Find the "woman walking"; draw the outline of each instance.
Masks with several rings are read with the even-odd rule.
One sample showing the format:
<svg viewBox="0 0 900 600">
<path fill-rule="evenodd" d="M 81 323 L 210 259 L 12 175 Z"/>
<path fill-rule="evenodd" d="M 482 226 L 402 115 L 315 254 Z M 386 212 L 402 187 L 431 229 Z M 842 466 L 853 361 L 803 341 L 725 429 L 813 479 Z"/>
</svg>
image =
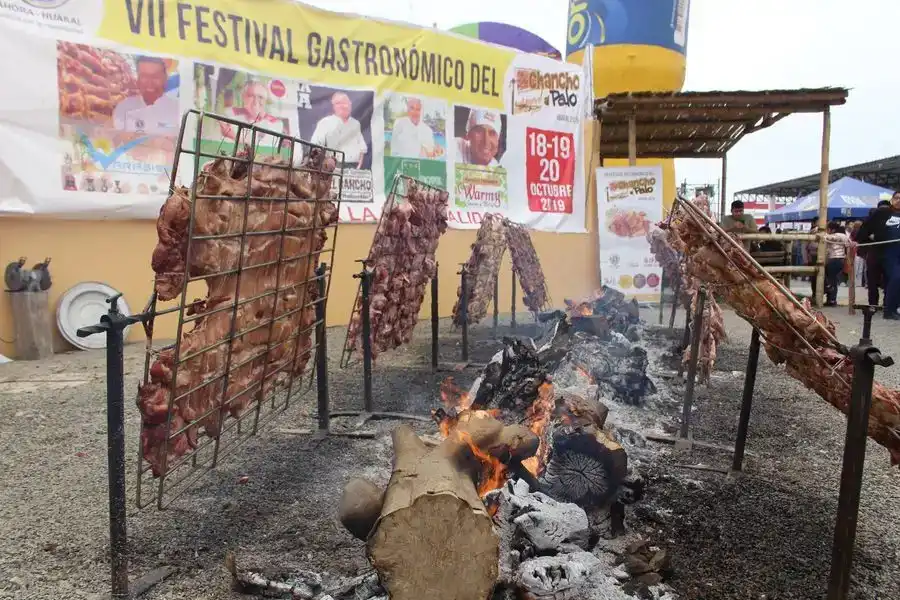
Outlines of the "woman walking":
<svg viewBox="0 0 900 600">
<path fill-rule="evenodd" d="M 833 221 L 828 223 L 825 236 L 826 244 L 825 285 L 826 306 L 836 306 L 839 281 L 844 268 L 847 252 L 847 248 L 850 244 L 850 240 L 844 229 L 839 223 Z"/>
</svg>

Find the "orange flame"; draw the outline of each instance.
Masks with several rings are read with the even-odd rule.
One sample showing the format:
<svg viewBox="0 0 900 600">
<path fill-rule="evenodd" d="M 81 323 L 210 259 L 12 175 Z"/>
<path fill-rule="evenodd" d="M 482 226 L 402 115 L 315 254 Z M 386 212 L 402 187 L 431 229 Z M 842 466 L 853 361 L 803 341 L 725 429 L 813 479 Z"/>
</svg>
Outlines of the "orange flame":
<svg viewBox="0 0 900 600">
<path fill-rule="evenodd" d="M 579 306 L 578 313 L 582 316 L 589 316 L 593 315 L 593 311 L 592 307 L 588 304 L 582 304 Z"/>
<path fill-rule="evenodd" d="M 535 456 L 522 461 L 522 465 L 537 477 L 543 470 L 549 450 L 547 445 L 545 432 L 552 416 L 555 404 L 552 384 L 546 381 L 538 388 L 538 397 L 526 411 L 526 417 L 525 422 L 529 429 L 539 437 L 539 446 Z"/>
<path fill-rule="evenodd" d="M 475 457 L 480 462 L 482 468 L 477 491 L 480 497 L 484 497 L 489 492 L 502 486 L 508 477 L 508 471 L 506 466 L 495 457 L 484 451 L 475 444 L 469 433 L 457 428 L 454 432 L 458 439 L 467 445 Z"/>
<path fill-rule="evenodd" d="M 577 373 L 588 379 L 591 385 L 595 383 L 593 376 L 585 369 L 581 366 L 575 365 L 574 367 Z"/>
<path fill-rule="evenodd" d="M 445 407 L 449 409 L 456 409 L 460 411 L 468 409 L 472 405 L 472 400 L 469 396 L 468 392 L 464 390 L 456 384 L 453 377 L 448 377 L 440 383 L 440 390 L 441 400 Z"/>
</svg>

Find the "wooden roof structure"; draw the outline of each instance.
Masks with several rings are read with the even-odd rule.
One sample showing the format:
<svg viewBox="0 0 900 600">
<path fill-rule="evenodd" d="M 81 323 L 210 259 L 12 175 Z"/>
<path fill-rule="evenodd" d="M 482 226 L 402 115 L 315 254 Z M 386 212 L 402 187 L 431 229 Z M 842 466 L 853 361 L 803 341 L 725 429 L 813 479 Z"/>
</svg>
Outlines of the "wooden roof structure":
<svg viewBox="0 0 900 600">
<path fill-rule="evenodd" d="M 830 87 L 815 89 L 722 92 L 638 92 L 613 94 L 595 101 L 594 112 L 601 124 L 599 148 L 595 148 L 603 158 L 721 158 L 746 134 L 766 128 L 793 113 L 822 113 L 832 106 L 845 104 L 849 91 L 845 88 Z M 634 147 L 629 151 L 630 136 Z"/>
</svg>

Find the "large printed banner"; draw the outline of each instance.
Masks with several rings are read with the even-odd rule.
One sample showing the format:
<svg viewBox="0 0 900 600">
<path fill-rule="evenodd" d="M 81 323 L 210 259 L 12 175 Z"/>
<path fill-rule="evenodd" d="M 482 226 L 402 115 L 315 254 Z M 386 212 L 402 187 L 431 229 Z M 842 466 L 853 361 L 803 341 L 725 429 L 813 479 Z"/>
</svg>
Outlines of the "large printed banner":
<svg viewBox="0 0 900 600">
<path fill-rule="evenodd" d="M 397 174 L 406 174 L 450 191 L 451 227 L 477 228 L 485 212 L 496 212 L 536 229 L 561 232 L 585 232 L 585 186 L 581 152 L 581 125 L 586 89 L 581 67 L 478 42 L 450 33 L 324 11 L 286 0 L 0 0 L 0 75 L 11 84 L 0 88 L 0 214 L 43 214 L 87 218 L 155 218 L 169 188 L 182 113 L 193 107 L 343 151 L 343 222 L 375 222 Z M 204 120 L 199 137 L 202 150 L 218 155 L 250 141 L 222 121 Z M 278 153 L 279 138 L 260 134 L 255 141 L 258 154 Z M 193 163 L 179 160 L 175 183 L 191 182 Z M 187 131 L 189 144 L 197 138 L 196 131 Z"/>
<path fill-rule="evenodd" d="M 661 221 L 663 215 L 662 166 L 600 168 L 596 171 L 601 278 L 603 283 L 641 301 L 658 301 L 660 297 L 662 270 L 651 251 L 647 235 L 652 224 Z"/>
</svg>

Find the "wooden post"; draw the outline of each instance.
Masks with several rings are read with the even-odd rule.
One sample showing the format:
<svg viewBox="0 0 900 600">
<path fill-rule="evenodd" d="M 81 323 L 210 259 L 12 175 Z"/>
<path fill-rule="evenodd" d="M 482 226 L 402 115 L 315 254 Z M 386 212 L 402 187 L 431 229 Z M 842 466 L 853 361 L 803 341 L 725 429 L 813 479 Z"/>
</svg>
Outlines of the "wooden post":
<svg viewBox="0 0 900 600">
<path fill-rule="evenodd" d="M 628 123 L 628 142 L 629 162 L 629 166 L 635 166 L 637 158 L 636 137 L 636 119 L 635 115 L 630 115 Z"/>
<path fill-rule="evenodd" d="M 33 292 L 29 291 L 6 292 L 12 310 L 15 332 L 15 358 L 19 360 L 39 360 L 53 356 L 53 339 L 48 295 L 46 291 Z"/>
<path fill-rule="evenodd" d="M 727 214 L 726 209 L 727 207 L 726 196 L 727 178 L 726 180 L 727 168 L 727 153 L 722 155 L 721 166 L 720 200 L 720 219 L 724 217 Z"/>
<path fill-rule="evenodd" d="M 824 280 L 826 256 L 825 230 L 827 225 L 827 216 L 829 173 L 830 129 L 830 107 L 825 107 L 823 114 L 823 130 L 821 152 L 820 190 L 819 199 L 818 236 L 816 287 L 814 298 L 814 306 L 821 307 L 824 303 Z"/>
</svg>

